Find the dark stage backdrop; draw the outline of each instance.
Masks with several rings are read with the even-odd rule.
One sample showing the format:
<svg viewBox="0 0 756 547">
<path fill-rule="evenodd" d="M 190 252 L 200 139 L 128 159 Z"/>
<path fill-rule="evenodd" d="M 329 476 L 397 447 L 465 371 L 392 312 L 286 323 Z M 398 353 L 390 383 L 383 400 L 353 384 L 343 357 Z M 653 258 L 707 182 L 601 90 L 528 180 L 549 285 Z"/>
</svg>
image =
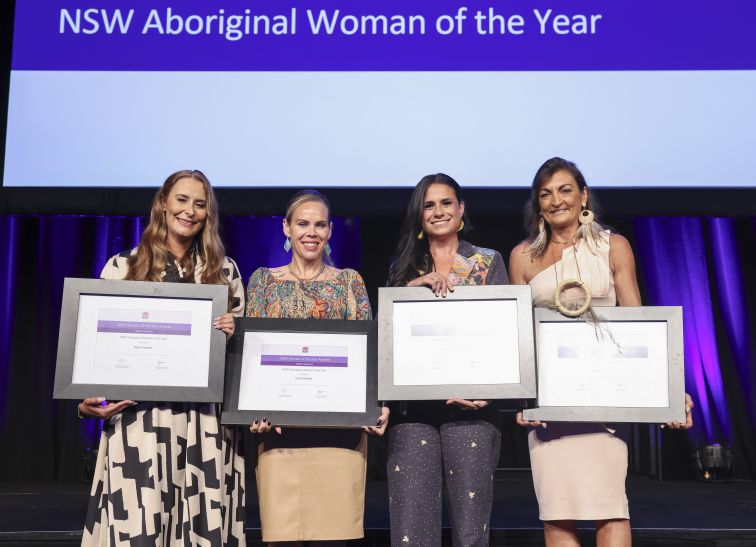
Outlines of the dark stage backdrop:
<svg viewBox="0 0 756 547">
<path fill-rule="evenodd" d="M 696 400 L 695 427 L 690 433 L 662 432 L 663 469 L 665 478 L 690 478 L 690 445 L 720 443 L 734 446 L 737 477 L 756 479 L 756 364 L 753 327 L 756 293 L 756 218 L 643 217 L 634 219 L 611 218 L 609 223 L 630 239 L 637 256 L 639 280 L 646 305 L 684 305 L 684 319 L 687 388 Z M 144 218 L 92 216 L 0 216 L 0 246 L 4 259 L 0 265 L 0 481 L 60 481 L 80 478 L 84 452 L 97 445 L 99 423 L 76 418 L 76 403 L 51 400 L 63 277 L 96 277 L 109 256 L 136 245 L 144 223 Z M 333 256 L 336 266 L 358 268 L 367 282 L 372 305 L 376 303 L 377 287 L 385 284 L 386 270 L 397 239 L 399 216 L 335 217 Z M 257 266 L 286 264 L 280 217 L 226 217 L 222 227 L 228 255 L 236 260 L 245 279 Z M 523 235 L 519 216 L 476 217 L 470 207 L 476 227 L 467 238 L 474 243 L 503 251 L 504 257 Z M 508 422 L 504 423 L 503 464 L 512 467 L 528 467 L 525 432 Z M 377 442 L 374 453 L 380 454 L 381 442 Z M 380 466 L 380 456 L 370 463 Z"/>
</svg>

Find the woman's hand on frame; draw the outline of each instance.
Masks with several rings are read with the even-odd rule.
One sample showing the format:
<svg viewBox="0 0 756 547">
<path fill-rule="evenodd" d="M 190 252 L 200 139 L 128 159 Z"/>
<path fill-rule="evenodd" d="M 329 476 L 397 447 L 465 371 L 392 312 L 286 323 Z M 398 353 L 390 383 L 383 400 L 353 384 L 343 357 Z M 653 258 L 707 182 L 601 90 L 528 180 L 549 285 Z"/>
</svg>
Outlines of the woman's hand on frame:
<svg viewBox="0 0 756 547">
<path fill-rule="evenodd" d="M 485 400 L 468 400 L 460 398 L 452 398 L 446 401 L 446 405 L 455 405 L 464 410 L 478 410 L 488 406 L 489 402 Z"/>
<path fill-rule="evenodd" d="M 521 411 L 516 413 L 516 423 L 523 427 L 533 427 L 535 428 L 540 427 L 547 428 L 547 423 L 538 420 L 532 421 L 528 421 L 523 418 L 523 412 Z"/>
<path fill-rule="evenodd" d="M 695 406 L 691 396 L 687 393 L 685 395 L 685 404 L 686 418 L 685 423 L 682 423 L 675 421 L 659 426 L 662 428 L 677 429 L 689 429 L 693 427 L 692 410 L 694 406 Z"/>
<path fill-rule="evenodd" d="M 454 292 L 454 285 L 445 277 L 435 272 L 431 272 L 413 280 L 407 284 L 408 287 L 427 286 L 433 291 L 436 296 L 446 297 L 447 292 Z"/>
<path fill-rule="evenodd" d="M 375 426 L 363 426 L 363 430 L 368 433 L 372 435 L 378 436 L 382 436 L 385 432 L 389 421 L 390 409 L 386 406 L 381 406 L 381 414 L 377 421 Z"/>
<path fill-rule="evenodd" d="M 268 417 L 264 417 L 261 419 L 256 419 L 249 425 L 250 432 L 255 433 L 265 433 L 269 432 L 275 428 L 276 433 L 280 435 L 282 431 L 281 427 L 273 427 L 271 421 L 266 418 Z"/>
<path fill-rule="evenodd" d="M 233 336 L 235 329 L 235 324 L 233 315 L 231 313 L 227 313 L 218 317 L 214 319 L 213 323 L 213 327 L 226 333 L 227 337 L 229 338 Z"/>
<path fill-rule="evenodd" d="M 80 417 L 93 418 L 98 418 L 106 420 L 121 412 L 126 408 L 138 404 L 134 401 L 130 400 L 126 400 L 110 403 L 103 397 L 93 397 L 85 399 L 78 404 L 78 412 Z"/>
</svg>

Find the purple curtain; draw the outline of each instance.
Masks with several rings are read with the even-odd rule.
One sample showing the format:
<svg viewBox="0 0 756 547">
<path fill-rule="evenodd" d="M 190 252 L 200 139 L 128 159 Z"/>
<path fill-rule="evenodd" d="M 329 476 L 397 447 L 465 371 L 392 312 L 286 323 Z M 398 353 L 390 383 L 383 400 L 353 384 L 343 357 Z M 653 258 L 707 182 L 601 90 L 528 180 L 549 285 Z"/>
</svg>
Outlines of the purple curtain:
<svg viewBox="0 0 756 547">
<path fill-rule="evenodd" d="M 644 303 L 651 305 L 683 305 L 686 382 L 687 390 L 695 400 L 694 418 L 695 426 L 689 433 L 695 444 L 727 444 L 733 447 L 736 458 L 736 469 L 741 476 L 752 478 L 756 475 L 756 411 L 753 398 L 756 379 L 756 362 L 748 303 L 754 303 L 753 283 L 746 283 L 746 278 L 752 281 L 756 275 L 754 268 L 754 227 L 751 219 L 670 217 L 636 219 L 634 225 L 636 249 L 646 288 Z"/>
<path fill-rule="evenodd" d="M 698 218 L 652 218 L 637 220 L 636 232 L 639 260 L 642 264 L 648 295 L 647 301 L 648 305 L 683 306 L 683 326 L 685 337 L 685 365 L 688 390 L 696 395 L 695 420 L 700 425 L 692 433 L 697 441 L 718 439 L 725 442 L 730 440 L 731 433 L 718 354 L 708 270 L 704 244 L 703 221 Z"/>
</svg>

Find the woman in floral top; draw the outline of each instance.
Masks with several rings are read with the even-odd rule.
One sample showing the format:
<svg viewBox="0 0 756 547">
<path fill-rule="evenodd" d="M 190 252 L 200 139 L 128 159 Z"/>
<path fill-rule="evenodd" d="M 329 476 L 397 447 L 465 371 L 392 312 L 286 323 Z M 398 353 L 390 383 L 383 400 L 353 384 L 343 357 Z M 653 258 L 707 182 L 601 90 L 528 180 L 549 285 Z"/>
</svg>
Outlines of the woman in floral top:
<svg viewBox="0 0 756 547">
<path fill-rule="evenodd" d="M 301 545 L 312 542 L 344 545 L 346 540 L 364 537 L 363 522 L 366 463 L 366 439 L 363 431 L 288 428 L 269 434 L 273 425 L 263 416 L 249 426 L 252 433 L 263 433 L 256 472 L 263 540 L 267 542 L 294 542 L 286 545 Z M 247 317 L 370 320 L 372 315 L 364 283 L 358 272 L 350 269 L 341 270 L 327 264 L 332 227 L 329 204 L 325 196 L 313 190 L 305 190 L 294 195 L 288 204 L 283 229 L 286 239 L 285 248 L 291 251 L 291 263 L 275 268 L 260 268 L 253 273 L 248 284 Z M 368 428 L 370 433 L 382 433 L 387 416 L 381 416 L 383 427 Z"/>
</svg>

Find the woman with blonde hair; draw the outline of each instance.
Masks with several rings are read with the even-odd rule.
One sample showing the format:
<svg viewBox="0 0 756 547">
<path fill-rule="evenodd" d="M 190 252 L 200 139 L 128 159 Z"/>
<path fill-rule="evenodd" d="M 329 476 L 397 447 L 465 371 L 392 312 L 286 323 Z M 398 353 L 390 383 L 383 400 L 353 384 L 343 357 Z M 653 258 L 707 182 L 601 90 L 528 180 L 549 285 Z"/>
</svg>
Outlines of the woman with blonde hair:
<svg viewBox="0 0 756 547">
<path fill-rule="evenodd" d="M 250 425 L 252 433 L 262 433 L 256 472 L 263 542 L 290 546 L 345 545 L 345 541 L 363 537 L 363 522 L 366 469 L 366 437 L 361 430 L 336 429 L 276 428 L 277 433 L 270 432 L 274 425 L 265 416 L 261 416 Z M 282 228 L 285 238 L 284 248 L 292 255 L 289 263 L 275 268 L 260 267 L 251 275 L 248 285 L 247 316 L 263 318 L 328 319 L 367 320 L 373 318 L 364 282 L 359 273 L 351 269 L 339 269 L 330 265 L 330 239 L 333 228 L 330 216 L 330 204 L 324 195 L 314 190 L 304 190 L 295 194 L 288 203 Z M 385 408 L 375 427 L 366 428 L 368 433 L 382 435 L 389 417 Z"/>
<path fill-rule="evenodd" d="M 94 396 L 79 403 L 79 416 L 106 420 L 101 438 L 82 544 L 95 546 L 120 544 L 141 545 L 245 545 L 244 526 L 244 461 L 239 450 L 240 432 L 220 426 L 218 408 L 213 404 L 120 401 L 110 402 Z M 236 264 L 226 256 L 218 231 L 218 206 L 209 181 L 199 170 L 181 170 L 170 175 L 153 199 L 149 223 L 137 248 L 117 255 L 108 260 L 101 274 L 101 278 L 161 282 L 219 284 L 228 285 L 229 312 L 215 319 L 213 326 L 231 336 L 235 330 L 233 316 L 242 315 L 244 307 L 244 289 Z"/>
</svg>

